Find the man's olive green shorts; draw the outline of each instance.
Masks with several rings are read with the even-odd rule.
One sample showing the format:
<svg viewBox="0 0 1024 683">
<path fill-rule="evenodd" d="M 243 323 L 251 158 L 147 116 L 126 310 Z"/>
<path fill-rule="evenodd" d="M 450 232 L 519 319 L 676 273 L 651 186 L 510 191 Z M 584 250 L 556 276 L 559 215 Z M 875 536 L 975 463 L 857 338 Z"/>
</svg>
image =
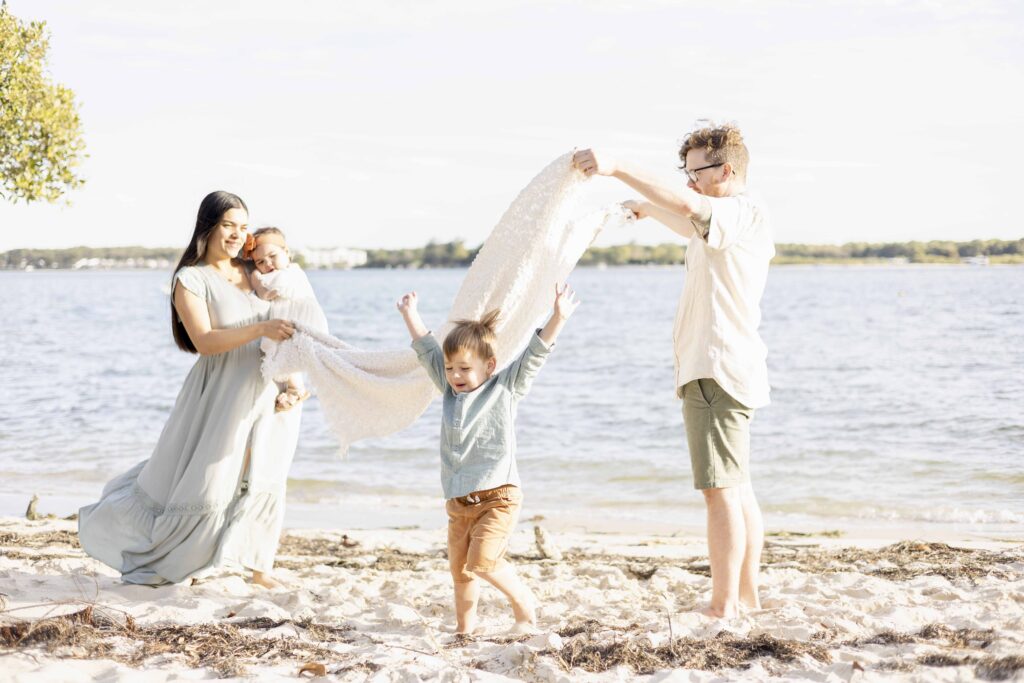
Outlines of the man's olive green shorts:
<svg viewBox="0 0 1024 683">
<path fill-rule="evenodd" d="M 724 391 L 714 379 L 691 380 L 682 387 L 683 413 L 695 489 L 725 488 L 739 485 L 749 482 L 750 424 L 753 417 L 753 410 L 741 404 Z"/>
</svg>

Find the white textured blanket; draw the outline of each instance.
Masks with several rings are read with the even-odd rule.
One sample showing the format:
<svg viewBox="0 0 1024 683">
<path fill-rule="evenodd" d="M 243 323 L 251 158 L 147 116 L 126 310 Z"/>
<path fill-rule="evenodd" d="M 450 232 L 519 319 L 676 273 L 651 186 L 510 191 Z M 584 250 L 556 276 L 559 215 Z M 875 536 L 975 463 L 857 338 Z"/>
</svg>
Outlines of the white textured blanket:
<svg viewBox="0 0 1024 683">
<path fill-rule="evenodd" d="M 471 266 L 451 308 L 447 324 L 435 334 L 442 340 L 451 328 L 453 319 L 477 319 L 485 312 L 499 307 L 502 314 L 496 331 L 498 367 L 502 367 L 521 349 L 552 306 L 554 283 L 564 281 L 601 229 L 630 222 L 634 215 L 617 204 L 574 221 L 570 219 L 584 176 L 571 166 L 571 154 L 562 155 L 547 166 L 520 192 L 489 236 Z M 305 372 L 316 390 L 327 421 L 345 451 L 352 442 L 363 438 L 386 435 L 407 427 L 421 415 L 437 393 L 410 348 L 387 350 L 362 350 L 333 337 L 304 328 L 265 355 L 262 371 L 267 378 L 299 371 Z"/>
</svg>

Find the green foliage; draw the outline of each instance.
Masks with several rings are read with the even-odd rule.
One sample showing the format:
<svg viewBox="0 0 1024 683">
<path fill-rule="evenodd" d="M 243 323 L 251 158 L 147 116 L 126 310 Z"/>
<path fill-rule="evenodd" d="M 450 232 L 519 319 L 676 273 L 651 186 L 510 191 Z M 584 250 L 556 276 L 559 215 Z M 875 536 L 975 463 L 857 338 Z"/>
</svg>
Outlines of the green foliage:
<svg viewBox="0 0 1024 683">
<path fill-rule="evenodd" d="M 60 84 L 52 83 L 45 71 L 49 41 L 44 22 L 24 23 L 14 17 L 3 4 L 0 8 L 0 197 L 16 202 L 20 199 L 29 202 L 41 200 L 55 202 L 66 192 L 82 185 L 84 181 L 75 171 L 84 156 L 85 144 L 73 92 Z"/>
<path fill-rule="evenodd" d="M 841 245 L 776 244 L 777 256 L 774 263 L 793 263 L 822 261 L 839 262 L 878 262 L 898 259 L 913 263 L 959 263 L 961 258 L 987 256 L 995 262 L 1024 262 L 1024 240 L 993 240 L 964 242 L 940 241 L 872 244 L 862 243 L 849 243 Z"/>
<path fill-rule="evenodd" d="M 682 264 L 685 256 L 685 246 L 670 243 L 652 246 L 632 244 L 607 247 L 591 247 L 580 260 L 580 265 L 659 265 Z"/>
<path fill-rule="evenodd" d="M 374 268 L 398 268 L 402 267 L 429 268 L 463 267 L 470 265 L 480 248 L 469 250 L 462 239 L 447 243 L 437 243 L 431 240 L 424 248 L 412 249 L 398 249 L 394 250 L 378 249 L 367 250 L 367 263 L 361 267 Z"/>
<path fill-rule="evenodd" d="M 93 248 L 81 246 L 62 249 L 17 249 L 0 253 L 0 269 L 23 269 L 27 267 L 56 269 L 61 268 L 72 268 L 84 259 L 98 259 L 102 261 L 112 261 L 125 264 L 130 258 L 137 267 L 143 267 L 146 260 L 171 262 L 172 266 L 180 258 L 182 250 L 178 248 L 112 247 L 104 248 Z"/>
</svg>

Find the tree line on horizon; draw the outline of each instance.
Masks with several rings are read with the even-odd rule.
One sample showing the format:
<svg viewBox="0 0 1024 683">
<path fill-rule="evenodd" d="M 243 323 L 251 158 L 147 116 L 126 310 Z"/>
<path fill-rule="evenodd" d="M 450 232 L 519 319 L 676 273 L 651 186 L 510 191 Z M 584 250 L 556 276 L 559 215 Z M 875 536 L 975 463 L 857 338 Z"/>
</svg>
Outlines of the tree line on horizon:
<svg viewBox="0 0 1024 683">
<path fill-rule="evenodd" d="M 897 260 L 912 263 L 958 263 L 965 258 L 985 256 L 995 263 L 1024 263 L 1024 240 L 1000 240 L 993 239 L 962 242 L 942 241 L 887 243 L 851 243 L 836 245 L 776 244 L 777 256 L 772 263 L 867 263 Z M 85 259 L 118 262 L 148 260 L 177 262 L 182 252 L 180 248 L 112 247 L 79 247 L 59 249 L 16 249 L 0 253 L 0 269 L 70 269 Z M 444 243 L 432 241 L 420 248 L 367 250 L 367 263 L 361 268 L 448 268 L 469 266 L 481 247 L 469 248 L 462 239 Z M 580 261 L 580 265 L 588 266 L 657 265 L 675 265 L 684 263 L 685 245 L 674 243 L 647 245 L 631 243 L 604 247 L 590 247 Z M 300 266 L 306 266 L 300 253 L 295 257 Z"/>
</svg>

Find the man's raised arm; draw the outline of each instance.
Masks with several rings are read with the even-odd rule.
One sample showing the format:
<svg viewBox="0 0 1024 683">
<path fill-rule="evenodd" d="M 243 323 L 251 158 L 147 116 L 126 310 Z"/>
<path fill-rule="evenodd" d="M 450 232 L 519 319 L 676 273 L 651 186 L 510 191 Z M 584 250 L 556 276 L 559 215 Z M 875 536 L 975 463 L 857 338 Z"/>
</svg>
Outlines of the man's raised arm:
<svg viewBox="0 0 1024 683">
<path fill-rule="evenodd" d="M 671 187 L 656 175 L 643 168 L 629 162 L 623 162 L 591 149 L 585 149 L 576 152 L 573 157 L 574 166 L 588 176 L 596 174 L 617 178 L 647 198 L 652 204 L 671 213 L 691 220 L 698 225 L 705 225 L 711 218 L 711 204 L 700 194 L 687 187 Z M 652 211 L 650 215 L 680 234 L 685 234 L 677 228 L 674 220 L 671 224 Z"/>
</svg>

